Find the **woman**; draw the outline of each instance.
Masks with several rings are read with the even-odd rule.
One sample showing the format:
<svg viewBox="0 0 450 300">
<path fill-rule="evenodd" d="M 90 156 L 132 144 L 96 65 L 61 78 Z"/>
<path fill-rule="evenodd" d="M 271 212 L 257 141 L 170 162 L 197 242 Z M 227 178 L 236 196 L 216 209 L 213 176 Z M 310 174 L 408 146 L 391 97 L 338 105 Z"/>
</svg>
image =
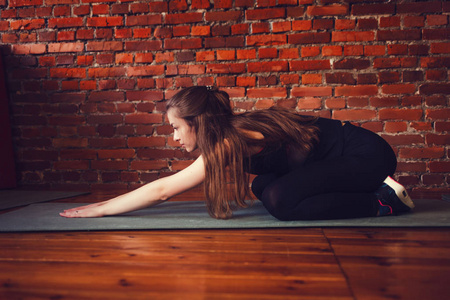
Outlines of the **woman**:
<svg viewBox="0 0 450 300">
<path fill-rule="evenodd" d="M 249 192 L 249 173 L 258 175 L 252 182 L 251 190 L 263 203 L 268 212 L 280 220 L 308 220 L 350 218 L 389 215 L 408 211 L 415 206 L 404 188 L 390 177 L 396 170 L 396 157 L 390 146 L 378 135 L 362 128 L 335 120 L 303 116 L 278 108 L 234 114 L 228 94 L 212 88 L 202 87 L 191 87 L 182 90 L 167 102 L 167 115 L 174 132 L 174 139 L 189 152 L 199 149 L 201 154 L 195 162 L 185 169 L 171 176 L 159 179 L 128 193 L 107 201 L 63 211 L 62 217 L 97 217 L 119 214 L 155 205 L 204 182 L 207 208 L 210 215 L 216 218 L 229 218 L 236 207 L 247 207 L 245 200 Z"/>
</svg>

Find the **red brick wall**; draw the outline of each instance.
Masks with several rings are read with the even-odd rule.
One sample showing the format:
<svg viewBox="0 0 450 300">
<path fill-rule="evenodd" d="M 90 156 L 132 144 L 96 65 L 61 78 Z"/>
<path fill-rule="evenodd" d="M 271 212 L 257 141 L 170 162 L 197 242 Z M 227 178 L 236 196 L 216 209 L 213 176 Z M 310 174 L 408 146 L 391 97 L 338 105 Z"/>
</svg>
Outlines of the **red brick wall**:
<svg viewBox="0 0 450 300">
<path fill-rule="evenodd" d="M 164 103 L 178 88 L 194 85 L 217 85 L 230 93 L 237 110 L 259 109 L 277 105 L 303 112 L 355 122 L 383 136 L 394 147 L 399 159 L 397 178 L 417 194 L 423 191 L 448 192 L 450 164 L 448 149 L 450 124 L 449 103 L 450 32 L 449 25 L 450 1 L 281 0 L 194 0 L 154 1 L 100 0 L 0 0 L 0 41 L 7 67 L 11 102 L 13 133 L 21 185 L 55 188 L 82 188 L 93 189 L 132 188 L 183 168 L 194 158 L 177 149 L 171 137 L 171 129 L 165 121 Z"/>
</svg>

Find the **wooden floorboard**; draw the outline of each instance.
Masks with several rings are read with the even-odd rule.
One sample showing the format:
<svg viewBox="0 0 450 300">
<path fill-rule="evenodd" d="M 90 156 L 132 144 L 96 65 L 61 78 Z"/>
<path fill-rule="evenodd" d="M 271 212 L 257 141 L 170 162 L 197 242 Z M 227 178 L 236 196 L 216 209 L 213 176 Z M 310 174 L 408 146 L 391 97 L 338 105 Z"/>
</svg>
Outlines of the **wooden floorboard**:
<svg viewBox="0 0 450 300">
<path fill-rule="evenodd" d="M 450 294 L 450 230 L 437 228 L 423 229 L 407 228 L 288 228 L 290 229 L 182 230 L 14 233 L 0 233 L 0 299 L 225 299 L 422 299 L 446 299 Z M 115 192 L 94 194 L 58 201 L 73 202 L 94 202 L 110 198 Z M 195 191 L 176 200 L 200 200 L 199 193 Z"/>
</svg>

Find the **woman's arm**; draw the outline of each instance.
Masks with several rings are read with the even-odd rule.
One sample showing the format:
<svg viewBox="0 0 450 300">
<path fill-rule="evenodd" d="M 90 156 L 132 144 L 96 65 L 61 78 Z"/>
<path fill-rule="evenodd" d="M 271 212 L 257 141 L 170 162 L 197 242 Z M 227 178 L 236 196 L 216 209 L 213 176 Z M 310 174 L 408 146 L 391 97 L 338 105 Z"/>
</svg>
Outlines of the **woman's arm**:
<svg viewBox="0 0 450 300">
<path fill-rule="evenodd" d="M 188 167 L 170 176 L 156 180 L 128 193 L 122 195 L 107 201 L 97 203 L 85 206 L 69 209 L 59 214 L 64 217 L 100 217 L 108 215 L 114 215 L 128 212 L 156 205 L 178 194 L 196 186 L 202 182 L 205 177 L 204 162 L 201 155 L 197 160 Z"/>
</svg>

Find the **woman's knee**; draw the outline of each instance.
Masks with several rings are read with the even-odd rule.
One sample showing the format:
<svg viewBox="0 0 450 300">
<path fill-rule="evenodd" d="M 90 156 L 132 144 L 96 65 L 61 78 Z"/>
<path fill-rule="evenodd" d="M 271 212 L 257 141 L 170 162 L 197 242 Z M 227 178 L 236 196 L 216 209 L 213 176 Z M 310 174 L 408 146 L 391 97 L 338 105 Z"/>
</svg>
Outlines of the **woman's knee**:
<svg viewBox="0 0 450 300">
<path fill-rule="evenodd" d="M 292 219 L 292 213 L 293 207 L 291 202 L 289 198 L 293 196 L 286 195 L 285 188 L 280 185 L 276 184 L 271 184 L 265 188 L 260 199 L 263 203 L 264 206 L 271 215 L 280 220 L 284 221 Z"/>
</svg>

